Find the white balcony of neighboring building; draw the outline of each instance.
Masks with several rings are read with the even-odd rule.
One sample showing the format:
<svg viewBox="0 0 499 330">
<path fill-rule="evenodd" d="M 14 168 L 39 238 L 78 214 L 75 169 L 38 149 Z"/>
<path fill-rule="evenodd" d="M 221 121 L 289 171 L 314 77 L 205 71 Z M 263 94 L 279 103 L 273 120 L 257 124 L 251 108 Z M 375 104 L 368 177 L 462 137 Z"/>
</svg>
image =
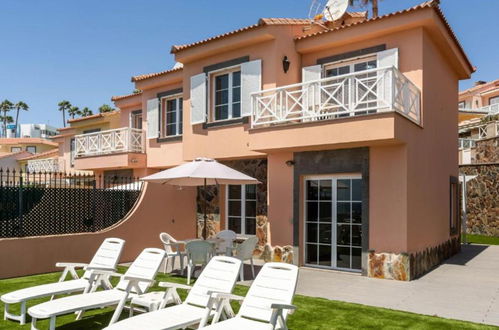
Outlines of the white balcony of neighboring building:
<svg viewBox="0 0 499 330">
<path fill-rule="evenodd" d="M 75 149 L 74 154 L 76 159 L 83 157 L 95 156 L 122 153 L 145 153 L 144 138 L 144 131 L 140 129 L 125 127 L 122 128 L 114 129 L 91 133 L 78 135 L 75 136 Z"/>
</svg>

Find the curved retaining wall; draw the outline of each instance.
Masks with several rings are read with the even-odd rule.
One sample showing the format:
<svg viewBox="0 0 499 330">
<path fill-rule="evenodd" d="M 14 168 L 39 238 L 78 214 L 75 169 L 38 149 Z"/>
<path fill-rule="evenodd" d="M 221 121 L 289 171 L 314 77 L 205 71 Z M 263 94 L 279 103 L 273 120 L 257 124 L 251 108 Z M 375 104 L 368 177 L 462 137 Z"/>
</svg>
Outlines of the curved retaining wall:
<svg viewBox="0 0 499 330">
<path fill-rule="evenodd" d="M 145 247 L 162 247 L 159 238 L 159 232 L 168 232 L 178 239 L 186 239 L 196 237 L 196 188 L 189 187 L 180 190 L 176 187 L 165 185 L 147 184 L 134 208 L 130 212 L 121 222 L 105 230 L 98 232 L 37 237 L 15 238 L 0 239 L 0 278 L 6 278 L 56 271 L 55 262 L 89 262 L 98 247 L 105 238 L 110 237 L 122 238 L 126 241 L 120 262 L 131 262 Z"/>
</svg>

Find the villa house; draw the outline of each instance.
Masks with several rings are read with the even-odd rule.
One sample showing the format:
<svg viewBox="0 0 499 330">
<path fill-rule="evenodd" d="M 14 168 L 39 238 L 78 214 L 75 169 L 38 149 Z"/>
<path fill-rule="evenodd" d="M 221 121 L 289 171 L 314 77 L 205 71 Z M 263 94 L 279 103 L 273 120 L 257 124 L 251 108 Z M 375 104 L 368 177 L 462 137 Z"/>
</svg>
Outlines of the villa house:
<svg viewBox="0 0 499 330">
<path fill-rule="evenodd" d="M 0 138 L 0 168 L 19 171 L 20 170 L 42 170 L 55 171 L 53 166 L 56 164 L 58 169 L 60 161 L 55 153 L 56 153 L 58 144 L 50 140 L 42 138 L 35 138 L 27 137 L 25 138 Z M 51 159 L 46 161 L 42 159 Z"/>
<path fill-rule="evenodd" d="M 201 157 L 213 158 L 257 178 L 262 184 L 254 186 L 225 186 L 210 189 L 210 232 L 227 228 L 243 235 L 258 235 L 263 258 L 274 252 L 274 257 L 313 267 L 359 272 L 367 276 L 407 280 L 415 278 L 459 250 L 459 235 L 457 125 L 458 80 L 468 79 L 474 70 L 435 0 L 429 1 L 411 8 L 372 19 L 364 13 L 348 13 L 336 23 L 312 22 L 307 19 L 263 18 L 253 25 L 193 43 L 173 46 L 171 51 L 179 65 L 170 70 L 133 77 L 132 81 L 141 93 L 112 97 L 119 111 L 70 121 L 71 127 L 61 130 L 61 158 L 74 152 L 74 170 L 91 170 L 97 173 L 120 171 L 142 176 Z"/>
<path fill-rule="evenodd" d="M 499 80 L 495 80 L 490 82 L 478 81 L 475 86 L 459 93 L 459 160 L 460 164 L 470 164 L 499 162 Z"/>
</svg>

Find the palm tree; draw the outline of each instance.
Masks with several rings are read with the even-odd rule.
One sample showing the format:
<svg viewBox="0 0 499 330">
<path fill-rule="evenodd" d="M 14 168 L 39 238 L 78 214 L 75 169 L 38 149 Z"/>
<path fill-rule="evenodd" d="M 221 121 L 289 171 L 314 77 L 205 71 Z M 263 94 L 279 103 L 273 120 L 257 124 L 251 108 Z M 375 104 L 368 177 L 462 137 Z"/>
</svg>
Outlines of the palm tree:
<svg viewBox="0 0 499 330">
<path fill-rule="evenodd" d="M 84 107 L 80 112 L 81 116 L 85 117 L 88 116 L 92 115 L 93 113 L 88 107 Z"/>
<path fill-rule="evenodd" d="M 107 104 L 103 104 L 102 106 L 98 108 L 100 113 L 110 112 L 114 111 L 114 108 L 113 108 Z"/>
<path fill-rule="evenodd" d="M 358 3 L 360 3 L 360 6 L 363 7 L 367 6 L 370 2 L 372 8 L 372 12 L 373 18 L 379 17 L 378 16 L 378 1 L 380 0 L 349 0 L 349 4 L 352 6 L 354 6 Z"/>
<path fill-rule="evenodd" d="M 15 128 L 15 134 L 17 134 L 17 130 L 18 124 L 19 114 L 20 110 L 27 111 L 29 110 L 29 106 L 25 103 L 22 101 L 18 101 L 14 106 L 14 107 L 16 110 Z"/>
<path fill-rule="evenodd" d="M 13 103 L 6 99 L 0 105 L 0 110 L 3 114 L 1 117 L 1 119 L 3 123 L 3 134 L 5 138 L 7 134 L 7 125 L 9 117 L 11 120 L 12 118 L 11 116 L 7 116 L 7 113 L 12 110 L 14 106 Z"/>
<path fill-rule="evenodd" d="M 76 106 L 71 106 L 68 110 L 68 114 L 70 115 L 71 119 L 74 119 L 75 116 L 81 113 L 80 112 L 80 111 L 78 107 Z"/>
<path fill-rule="evenodd" d="M 63 126 L 66 127 L 66 122 L 65 115 L 66 111 L 68 111 L 72 106 L 70 102 L 65 100 L 64 100 L 58 103 L 59 110 L 58 108 L 58 110 L 62 112 L 63 116 Z"/>
</svg>

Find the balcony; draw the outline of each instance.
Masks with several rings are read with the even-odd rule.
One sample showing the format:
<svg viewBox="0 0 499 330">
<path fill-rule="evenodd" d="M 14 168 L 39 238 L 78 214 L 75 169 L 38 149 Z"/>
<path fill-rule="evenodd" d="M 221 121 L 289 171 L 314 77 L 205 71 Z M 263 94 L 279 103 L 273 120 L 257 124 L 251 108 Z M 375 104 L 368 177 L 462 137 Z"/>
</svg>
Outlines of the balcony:
<svg viewBox="0 0 499 330">
<path fill-rule="evenodd" d="M 145 166 L 146 159 L 144 130 L 126 127 L 103 131 L 79 135 L 75 135 L 74 168 L 78 170 L 110 169 L 113 168 L 132 168 Z"/>
<path fill-rule="evenodd" d="M 385 112 L 396 112 L 417 124 L 421 125 L 421 92 L 414 84 L 395 68 L 379 68 L 290 85 L 260 91 L 252 94 L 252 124 L 253 128 L 295 123 L 301 123 L 353 117 Z"/>
<path fill-rule="evenodd" d="M 64 172 L 64 160 L 55 158 L 51 159 L 42 159 L 28 160 L 27 165 L 27 171 L 32 173 L 34 172 L 39 173 L 43 172 L 50 173 Z"/>
<path fill-rule="evenodd" d="M 75 158 L 111 154 L 118 153 L 144 153 L 144 132 L 140 129 L 125 127 L 123 128 L 115 129 L 98 132 L 79 135 L 75 135 Z"/>
<path fill-rule="evenodd" d="M 499 114 L 499 104 L 493 104 L 491 105 L 490 105 L 478 108 L 459 108 L 459 111 L 463 112 L 472 113 L 483 114 L 490 115 Z"/>
</svg>

